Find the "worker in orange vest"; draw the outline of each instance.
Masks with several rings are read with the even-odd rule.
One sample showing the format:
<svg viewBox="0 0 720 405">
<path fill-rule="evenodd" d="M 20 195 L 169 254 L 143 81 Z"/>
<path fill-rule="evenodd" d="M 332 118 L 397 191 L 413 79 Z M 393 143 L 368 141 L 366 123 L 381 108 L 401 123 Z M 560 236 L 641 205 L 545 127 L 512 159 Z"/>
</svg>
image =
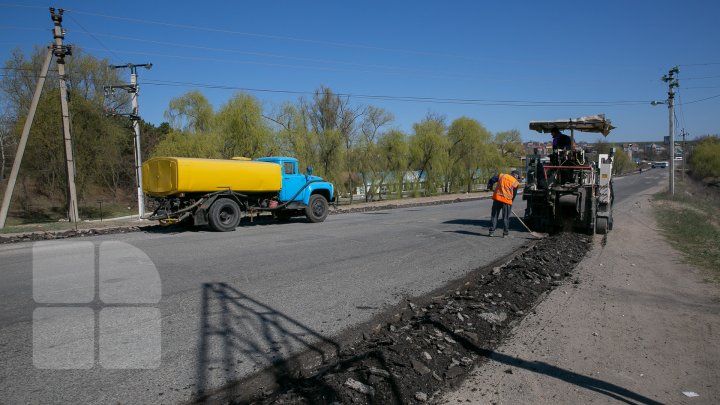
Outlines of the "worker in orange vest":
<svg viewBox="0 0 720 405">
<path fill-rule="evenodd" d="M 503 222 L 504 220 L 503 238 L 507 237 L 509 233 L 509 221 L 512 204 L 514 199 L 517 194 L 519 173 L 516 169 L 509 174 L 505 174 L 501 173 L 491 178 L 488 184 L 488 189 L 494 188 L 492 197 L 493 201 L 491 212 L 491 226 L 489 230 L 489 236 L 493 237 L 497 225 L 498 215 L 502 212 Z"/>
</svg>

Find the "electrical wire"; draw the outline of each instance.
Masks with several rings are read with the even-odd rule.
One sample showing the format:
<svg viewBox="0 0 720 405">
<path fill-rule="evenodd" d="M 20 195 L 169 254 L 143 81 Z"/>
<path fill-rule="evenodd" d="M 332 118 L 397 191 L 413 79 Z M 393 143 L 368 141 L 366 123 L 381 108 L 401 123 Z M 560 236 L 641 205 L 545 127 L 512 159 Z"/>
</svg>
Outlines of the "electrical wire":
<svg viewBox="0 0 720 405">
<path fill-rule="evenodd" d="M 111 38 L 123 40 L 140 42 L 158 45 L 192 49 L 232 53 L 245 55 L 284 59 L 296 60 L 312 62 L 327 63 L 361 67 L 370 68 L 378 68 L 389 69 L 412 72 L 431 73 L 435 73 L 430 71 L 401 67 L 397 67 L 385 65 L 361 64 L 352 62 L 324 59 L 318 59 L 302 57 L 298 57 L 269 53 L 253 52 L 243 51 L 235 49 L 201 46 L 188 44 L 153 40 L 141 38 L 137 38 L 111 34 L 93 33 L 86 31 L 84 34 Z"/>
<path fill-rule="evenodd" d="M 687 64 L 683 64 L 677 65 L 680 67 L 686 67 L 699 66 L 703 66 L 720 65 L 720 62 L 707 62 L 705 63 L 701 63 Z"/>
<path fill-rule="evenodd" d="M 604 106 L 608 107 L 617 106 L 642 105 L 649 104 L 649 100 L 629 101 L 555 101 L 523 100 L 504 100 L 448 98 L 405 96 L 377 95 L 338 92 L 334 94 L 341 97 L 350 97 L 362 99 L 368 99 L 392 101 L 449 104 L 497 106 L 539 107 L 546 106 Z M 315 92 L 272 89 L 265 89 L 213 84 L 204 83 L 145 79 L 144 85 L 202 88 L 254 92 L 277 93 L 299 95 L 313 95 Z"/>
<path fill-rule="evenodd" d="M 84 33 L 85 33 L 91 37 L 110 53 L 116 58 L 116 62 L 120 60 L 119 56 L 116 54 L 110 49 L 98 38 L 89 31 L 72 16 L 72 14 L 68 14 L 67 16 L 76 24 L 82 29 Z"/>
<path fill-rule="evenodd" d="M 295 37 L 283 36 L 215 28 L 186 24 L 179 24 L 127 17 L 116 16 L 105 14 L 76 10 L 66 10 L 71 11 L 76 14 L 98 17 L 136 23 L 199 31 L 245 36 L 259 38 L 307 43 L 339 47 L 361 49 L 410 54 L 448 58 L 454 58 L 479 61 L 485 61 L 488 59 L 474 58 L 460 55 L 413 50 L 398 48 L 381 47 L 362 44 L 327 41 Z"/>
<path fill-rule="evenodd" d="M 683 105 L 692 104 L 701 102 L 706 101 L 711 99 L 720 98 L 720 94 L 718 94 L 713 96 L 712 96 L 696 100 L 683 103 Z"/>
<path fill-rule="evenodd" d="M 683 80 L 702 80 L 709 79 L 720 78 L 720 75 L 716 75 L 714 76 L 697 77 L 683 78 Z"/>
</svg>

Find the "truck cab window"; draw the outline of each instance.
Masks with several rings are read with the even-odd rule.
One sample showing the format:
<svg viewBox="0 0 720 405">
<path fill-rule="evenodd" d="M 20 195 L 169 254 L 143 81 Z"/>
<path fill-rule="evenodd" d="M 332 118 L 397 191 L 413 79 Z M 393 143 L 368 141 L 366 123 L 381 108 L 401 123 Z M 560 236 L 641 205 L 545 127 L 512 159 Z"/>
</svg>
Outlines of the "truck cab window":
<svg viewBox="0 0 720 405">
<path fill-rule="evenodd" d="M 287 174 L 296 174 L 295 171 L 295 166 L 293 162 L 284 162 L 283 167 L 284 165 L 284 173 Z"/>
</svg>

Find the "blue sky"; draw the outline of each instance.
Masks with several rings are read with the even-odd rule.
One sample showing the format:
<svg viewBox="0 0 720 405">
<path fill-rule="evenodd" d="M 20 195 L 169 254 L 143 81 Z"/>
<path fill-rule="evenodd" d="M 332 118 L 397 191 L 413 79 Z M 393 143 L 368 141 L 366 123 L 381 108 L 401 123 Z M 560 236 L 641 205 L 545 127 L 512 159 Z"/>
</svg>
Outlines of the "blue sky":
<svg viewBox="0 0 720 405">
<path fill-rule="evenodd" d="M 239 89 L 248 89 L 269 111 L 286 101 L 295 102 L 323 85 L 338 93 L 351 94 L 351 103 L 383 107 L 395 116 L 394 126 L 410 134 L 413 124 L 431 113 L 444 115 L 449 122 L 462 115 L 479 120 L 490 132 L 518 129 L 525 140 L 546 140 L 550 137 L 528 130 L 528 121 L 560 119 L 605 113 L 618 128 L 607 139 L 612 142 L 661 140 L 668 132 L 667 106 L 650 106 L 650 101 L 667 99 L 667 86 L 659 79 L 673 66 L 680 65 L 677 126 L 694 136 L 720 133 L 720 23 L 720 2 L 712 1 L 404 1 L 154 1 L 31 1 L 0 2 L 0 56 L 5 61 L 15 47 L 29 53 L 35 45 L 46 45 L 52 40 L 48 7 L 65 8 L 66 41 L 115 64 L 152 62 L 152 70 L 139 70 L 141 115 L 148 121 L 160 124 L 170 99 L 193 89 L 201 90 L 217 109 Z M 597 135 L 578 135 L 579 140 L 595 141 Z M 389 96 L 381 98 L 364 98 L 360 96 Z"/>
</svg>

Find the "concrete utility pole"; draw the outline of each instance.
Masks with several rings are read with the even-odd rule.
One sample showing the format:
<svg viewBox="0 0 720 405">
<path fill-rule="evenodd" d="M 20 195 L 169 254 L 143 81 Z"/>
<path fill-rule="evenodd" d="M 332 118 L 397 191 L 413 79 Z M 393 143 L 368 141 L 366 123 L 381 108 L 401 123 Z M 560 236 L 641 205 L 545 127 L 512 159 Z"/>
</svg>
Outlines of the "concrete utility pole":
<svg viewBox="0 0 720 405">
<path fill-rule="evenodd" d="M 144 67 L 149 70 L 152 66 L 152 63 L 142 64 L 110 65 L 110 67 L 116 69 L 129 68 L 131 72 L 131 81 L 130 85 L 109 86 L 105 89 L 111 91 L 117 88 L 125 90 L 131 95 L 131 100 L 132 112 L 128 115 L 131 119 L 134 132 L 135 168 L 136 178 L 136 187 L 138 202 L 138 215 L 140 220 L 144 215 L 144 195 L 142 189 L 142 163 L 140 133 L 140 122 L 138 96 L 139 92 L 139 86 L 137 82 L 137 67 Z"/>
<path fill-rule="evenodd" d="M 71 55 L 71 46 L 63 45 L 64 33 L 62 26 L 62 17 L 64 10 L 59 8 L 57 14 L 55 8 L 49 8 L 54 27 L 53 34 L 55 43 L 50 46 L 39 77 L 17 150 L 11 173 L 0 211 L 0 229 L 4 228 L 11 199 L 31 127 L 53 56 L 57 57 L 58 72 L 61 102 L 61 109 L 63 128 L 63 135 L 66 160 L 67 190 L 67 214 L 69 222 L 75 222 L 79 220 L 75 182 L 75 168 L 69 118 L 69 110 L 67 102 L 67 84 L 65 78 L 64 57 Z"/>
<path fill-rule="evenodd" d="M 668 98 L 667 102 L 669 111 L 669 122 L 670 162 L 669 191 L 671 195 L 675 195 L 675 184 L 674 180 L 675 172 L 675 156 L 674 125 L 674 88 L 679 86 L 678 80 L 674 76 L 680 72 L 677 66 L 669 70 L 668 74 L 663 76 L 662 80 L 667 83 L 669 88 L 668 93 Z"/>
<path fill-rule="evenodd" d="M 67 100 L 67 86 L 65 78 L 65 56 L 71 55 L 71 46 L 63 46 L 64 32 L 62 25 L 62 21 L 63 9 L 59 9 L 57 14 L 54 8 L 50 8 L 51 17 L 54 24 L 54 33 L 55 43 L 53 48 L 53 52 L 57 59 L 60 93 L 65 153 L 66 157 L 67 191 L 68 216 L 69 222 L 76 222 L 79 220 L 75 182 L 75 164 L 73 154 L 72 138 L 70 132 L 69 110 Z"/>
<path fill-rule="evenodd" d="M 34 94 L 18 145 L 10 176 L 8 181 L 0 210 L 0 229 L 4 228 L 11 200 L 12 195 L 27 142 L 29 134 L 37 107 L 53 56 L 53 47 L 50 46 L 46 55 L 35 90 Z"/>
</svg>

